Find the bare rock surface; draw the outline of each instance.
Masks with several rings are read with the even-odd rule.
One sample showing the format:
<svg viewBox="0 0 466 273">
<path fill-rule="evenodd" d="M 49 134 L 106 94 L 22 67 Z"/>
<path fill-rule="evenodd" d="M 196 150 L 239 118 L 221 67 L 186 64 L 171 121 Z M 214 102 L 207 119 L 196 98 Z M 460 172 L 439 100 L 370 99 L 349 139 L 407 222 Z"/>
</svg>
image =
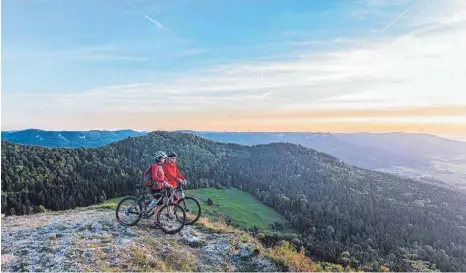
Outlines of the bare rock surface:
<svg viewBox="0 0 466 273">
<path fill-rule="evenodd" d="M 212 232 L 197 226 L 185 226 L 182 231 L 174 235 L 169 235 L 151 226 L 149 221 L 141 221 L 135 227 L 124 227 L 116 221 L 114 210 L 98 208 L 81 208 L 73 210 L 22 216 L 10 216 L 2 218 L 1 236 L 2 250 L 1 248 L 2 271 L 16 272 L 21 271 L 40 272 L 61 271 L 220 271 L 277 271 L 275 264 L 263 256 L 253 254 L 257 246 L 252 242 L 245 242 L 238 239 L 238 232 Z"/>
</svg>

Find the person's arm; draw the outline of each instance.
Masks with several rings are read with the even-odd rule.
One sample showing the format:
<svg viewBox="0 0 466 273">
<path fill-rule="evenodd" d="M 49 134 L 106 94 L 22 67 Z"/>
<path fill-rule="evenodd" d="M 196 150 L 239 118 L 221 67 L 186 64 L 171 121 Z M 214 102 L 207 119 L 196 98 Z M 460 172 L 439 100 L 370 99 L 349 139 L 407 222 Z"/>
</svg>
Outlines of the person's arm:
<svg viewBox="0 0 466 273">
<path fill-rule="evenodd" d="M 150 170 L 151 169 L 151 165 L 149 165 L 147 169 L 145 171 L 143 175 L 144 175 L 145 178 L 146 176 Z"/>
<path fill-rule="evenodd" d="M 177 174 L 177 179 L 184 180 L 186 180 L 184 176 L 183 176 L 178 168 L 176 168 Z"/>
<path fill-rule="evenodd" d="M 176 180 L 176 177 L 172 177 L 174 176 L 171 174 L 170 166 L 167 164 L 166 163 L 163 167 L 164 173 L 167 180 L 169 181 L 170 179 L 175 180 Z"/>
</svg>

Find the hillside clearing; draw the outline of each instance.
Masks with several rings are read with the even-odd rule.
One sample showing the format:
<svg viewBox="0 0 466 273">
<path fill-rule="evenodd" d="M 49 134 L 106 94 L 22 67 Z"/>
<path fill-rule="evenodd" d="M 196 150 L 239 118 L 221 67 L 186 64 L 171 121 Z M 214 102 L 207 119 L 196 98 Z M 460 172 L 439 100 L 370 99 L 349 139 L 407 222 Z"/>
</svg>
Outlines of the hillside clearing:
<svg viewBox="0 0 466 273">
<path fill-rule="evenodd" d="M 203 188 L 186 191 L 186 194 L 193 196 L 201 202 L 202 216 L 214 220 L 220 220 L 224 215 L 229 217 L 231 219 L 232 223 L 247 228 L 255 226 L 261 229 L 267 229 L 272 222 L 281 222 L 285 228 L 284 232 L 293 232 L 294 230 L 289 228 L 288 221 L 281 215 L 271 208 L 263 204 L 250 194 L 235 188 L 227 189 Z M 206 204 L 209 197 L 213 202 L 212 207 Z"/>
</svg>

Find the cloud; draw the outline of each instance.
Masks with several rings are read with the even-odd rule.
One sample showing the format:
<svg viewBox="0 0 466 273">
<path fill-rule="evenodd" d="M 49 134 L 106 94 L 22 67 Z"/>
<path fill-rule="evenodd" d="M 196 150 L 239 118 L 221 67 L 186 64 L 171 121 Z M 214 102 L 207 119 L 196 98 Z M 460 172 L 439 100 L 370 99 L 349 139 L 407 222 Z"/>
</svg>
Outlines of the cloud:
<svg viewBox="0 0 466 273">
<path fill-rule="evenodd" d="M 413 9 L 397 22 L 406 29 L 401 36 L 388 35 L 380 36 L 356 37 L 352 40 L 340 39 L 338 47 L 323 51 L 303 53 L 300 49 L 293 59 L 255 62 L 242 62 L 201 68 L 155 82 L 98 88 L 78 93 L 22 96 L 18 94 L 3 94 L 4 105 L 2 111 L 11 117 L 34 116 L 36 120 L 42 120 L 57 124 L 67 124 L 61 119 L 69 119 L 71 124 L 107 127 L 122 126 L 138 129 L 179 128 L 234 130 L 239 128 L 287 130 L 350 130 L 350 126 L 366 130 L 371 126 L 376 130 L 418 130 L 422 128 L 450 134 L 455 130 L 453 124 L 464 121 L 465 111 L 448 112 L 449 107 L 462 107 L 466 105 L 466 79 L 463 74 L 466 69 L 466 20 L 463 1 L 448 1 L 449 5 L 439 8 L 435 2 L 423 0 L 423 10 Z M 460 123 L 457 130 L 466 133 L 466 129 Z M 443 117 L 453 117 L 442 123 L 438 121 Z M 18 121 L 12 118 L 4 121 L 11 124 Z M 373 1 L 374 5 L 389 2 Z M 343 127 L 338 127 L 339 120 L 343 121 Z M 421 14 L 427 10 L 436 13 Z"/>
<path fill-rule="evenodd" d="M 145 18 L 150 22 L 154 24 L 160 29 L 170 32 L 171 32 L 170 29 L 167 28 L 158 21 L 146 15 L 147 14 L 142 14 L 144 18 Z"/>
</svg>

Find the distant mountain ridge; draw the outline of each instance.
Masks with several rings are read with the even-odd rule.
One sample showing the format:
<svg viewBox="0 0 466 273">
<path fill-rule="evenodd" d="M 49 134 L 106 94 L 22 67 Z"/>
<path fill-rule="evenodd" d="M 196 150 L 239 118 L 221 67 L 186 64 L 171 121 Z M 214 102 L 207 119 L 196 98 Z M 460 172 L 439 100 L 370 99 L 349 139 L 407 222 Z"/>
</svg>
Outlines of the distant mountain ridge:
<svg viewBox="0 0 466 273">
<path fill-rule="evenodd" d="M 132 130 L 124 130 L 110 131 L 102 130 L 80 131 L 48 131 L 36 129 L 29 129 L 25 130 L 12 132 L 6 131 L 2 131 L 1 136 L 3 140 L 15 143 L 30 145 L 47 147 L 70 148 L 75 148 L 86 147 L 86 148 L 102 146 L 114 142 L 122 140 L 129 137 L 140 136 L 147 134 L 147 132 L 139 132 Z"/>
<path fill-rule="evenodd" d="M 398 132 L 388 133 L 370 133 L 366 132 L 354 133 L 297 132 L 227 132 L 178 130 L 178 132 L 193 134 L 209 140 L 225 143 L 234 143 L 248 146 L 281 142 L 297 144 L 334 156 L 348 164 L 359 167 L 383 171 L 422 180 L 431 183 L 440 184 L 444 181 L 456 188 L 466 189 L 466 168 L 461 166 L 466 166 L 466 142 L 448 139 L 428 134 L 402 133 Z M 130 137 L 145 135 L 149 132 L 139 132 L 132 130 L 106 131 L 95 130 L 91 131 L 47 131 L 31 129 L 14 132 L 2 132 L 2 139 L 15 143 L 48 147 L 70 148 L 87 147 L 98 147 Z"/>
<path fill-rule="evenodd" d="M 354 133 L 336 133 L 272 132 L 268 133 L 250 132 L 205 132 L 183 131 L 187 133 L 192 133 L 207 139 L 225 143 L 235 143 L 249 146 L 252 145 L 285 142 L 301 145 L 336 157 L 348 164 L 364 168 L 388 172 L 433 184 L 441 185 L 466 191 L 466 146 L 466 142 L 448 139 L 429 134 L 405 133 L 400 132 L 384 133 L 370 133 L 366 132 Z"/>
<path fill-rule="evenodd" d="M 441 157 L 447 155 L 457 155 L 466 154 L 466 142 L 457 141 L 426 134 L 392 133 L 338 133 L 272 132 L 268 133 L 248 132 L 192 132 L 207 139 L 221 142 L 227 142 L 248 145 L 267 144 L 277 142 L 287 142 L 295 144 L 299 144 L 332 155 L 341 159 L 350 164 L 366 168 L 381 168 L 400 165 L 421 166 L 427 166 L 433 157 Z"/>
<path fill-rule="evenodd" d="M 365 168 L 373 169 L 407 165 L 411 166 L 424 167 L 429 165 L 431 159 L 453 155 L 466 155 L 466 142 L 457 141 L 427 134 L 395 133 L 334 133 L 312 132 L 226 132 L 178 130 L 178 132 L 194 134 L 210 140 L 225 143 L 234 143 L 248 146 L 281 142 L 297 144 L 323 152 L 339 158 L 349 164 Z M 128 129 L 114 131 L 102 130 L 80 131 L 48 131 L 36 129 L 29 129 L 15 132 L 4 131 L 1 132 L 2 139 L 14 143 L 48 147 L 71 148 L 101 146 L 130 137 L 145 135 L 149 132 L 140 132 Z"/>
<path fill-rule="evenodd" d="M 424 165 L 425 162 L 416 157 L 407 155 L 394 154 L 389 151 L 382 150 L 374 147 L 370 147 L 341 140 L 335 134 L 327 133 L 228 133 L 206 132 L 198 132 L 197 135 L 214 141 L 235 143 L 243 145 L 248 145 L 267 144 L 279 142 L 286 142 L 295 144 L 299 144 L 306 147 L 315 149 L 321 152 L 326 153 L 339 158 L 349 164 L 365 168 L 380 168 L 395 165 L 400 161 L 405 164 L 416 165 Z"/>
</svg>

